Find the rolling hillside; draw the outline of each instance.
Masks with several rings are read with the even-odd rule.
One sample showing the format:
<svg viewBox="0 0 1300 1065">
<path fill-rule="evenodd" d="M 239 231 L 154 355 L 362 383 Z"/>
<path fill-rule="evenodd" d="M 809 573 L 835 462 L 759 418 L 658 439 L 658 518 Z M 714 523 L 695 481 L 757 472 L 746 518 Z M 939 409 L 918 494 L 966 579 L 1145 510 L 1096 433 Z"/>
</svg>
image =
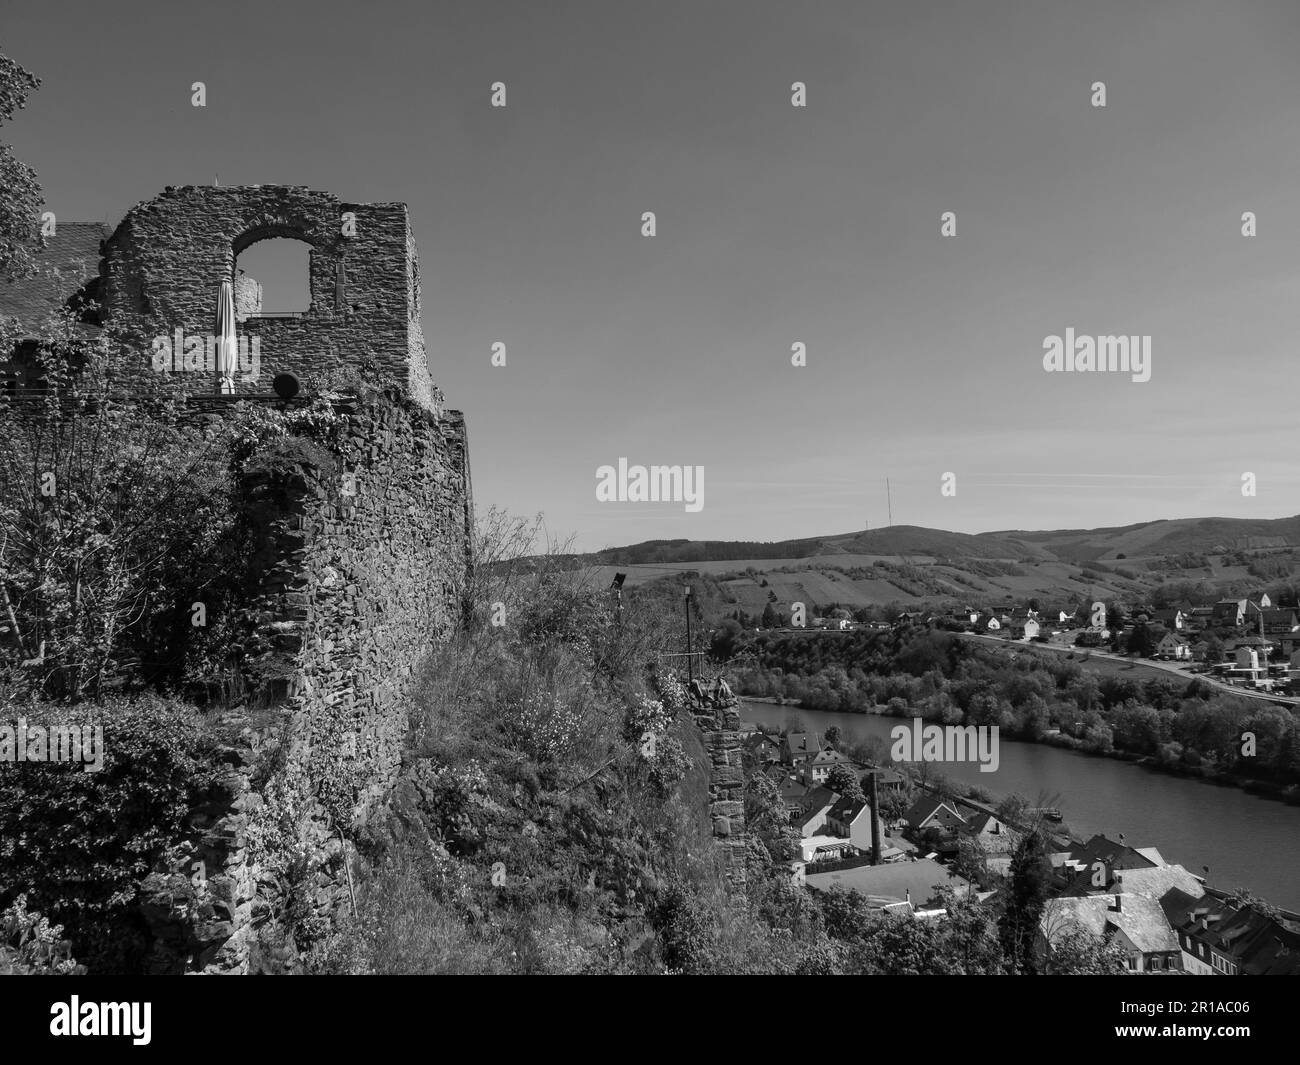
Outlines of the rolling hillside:
<svg viewBox="0 0 1300 1065">
<path fill-rule="evenodd" d="M 778 606 L 796 601 L 826 607 L 833 603 L 852 609 L 896 603 L 932 607 L 948 604 L 992 607 L 1036 598 L 1050 605 L 1100 599 L 1139 603 L 1167 594 L 1197 592 L 1201 596 L 1285 590 L 1300 567 L 1300 517 L 1265 520 L 1202 518 L 1154 521 L 1113 528 L 1036 531 L 1012 530 L 971 535 L 911 525 L 778 542 L 659 540 L 573 557 L 572 564 L 594 570 L 589 579 L 607 584 L 615 572 L 626 572 L 629 587 L 693 572 L 706 578 L 709 613 L 760 613 L 769 601 Z"/>
</svg>

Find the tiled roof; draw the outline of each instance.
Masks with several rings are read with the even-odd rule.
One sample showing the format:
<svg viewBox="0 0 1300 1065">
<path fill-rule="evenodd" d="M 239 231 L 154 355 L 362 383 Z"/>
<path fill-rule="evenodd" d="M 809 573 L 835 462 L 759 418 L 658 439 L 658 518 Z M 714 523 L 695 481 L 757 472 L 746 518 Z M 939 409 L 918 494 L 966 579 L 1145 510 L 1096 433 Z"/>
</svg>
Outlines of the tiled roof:
<svg viewBox="0 0 1300 1065">
<path fill-rule="evenodd" d="M 907 821 L 914 826 L 919 826 L 941 809 L 945 809 L 940 821 L 946 824 L 953 822 L 961 823 L 965 820 L 952 811 L 952 807 L 942 800 L 933 796 L 922 796 L 917 799 L 908 810 L 904 816 Z"/>
<path fill-rule="evenodd" d="M 839 799 L 840 794 L 824 786 L 819 786 L 807 791 L 803 798 L 805 805 L 814 810 L 818 810 L 831 805 Z"/>
<path fill-rule="evenodd" d="M 910 895 L 913 905 L 920 905 L 937 896 L 937 887 L 950 886 L 960 894 L 970 891 L 970 883 L 953 873 L 946 867 L 930 860 L 919 860 L 914 862 L 900 862 L 875 866 L 863 866 L 807 876 L 806 883 L 811 888 L 826 890 L 836 887 L 852 889 L 881 905 L 889 901 L 902 901 Z"/>
<path fill-rule="evenodd" d="M 1149 897 L 1124 893 L 1120 895 L 1103 895 L 1078 898 L 1054 898 L 1046 903 L 1040 925 L 1045 937 L 1054 942 L 1067 931 L 1071 924 L 1076 924 L 1097 938 L 1105 937 L 1109 931 L 1119 930 L 1143 953 L 1179 951 L 1179 943 L 1159 902 Z M 1120 900 L 1120 910 L 1113 909 L 1116 899 Z"/>
<path fill-rule="evenodd" d="M 813 753 L 821 750 L 820 736 L 816 733 L 792 733 L 785 736 L 786 746 L 793 754 Z"/>
<path fill-rule="evenodd" d="M 1117 885 L 1121 886 L 1124 892 L 1159 899 L 1172 889 L 1177 889 L 1190 896 L 1198 898 L 1204 895 L 1205 889 L 1199 880 L 1181 865 L 1168 865 L 1162 867 L 1142 869 L 1126 869 L 1117 871 L 1114 878 Z"/>
<path fill-rule="evenodd" d="M 1089 865 L 1097 861 L 1103 862 L 1109 871 L 1117 869 L 1134 869 L 1155 867 L 1158 863 L 1137 850 L 1122 843 L 1113 841 L 1102 835 L 1094 835 L 1084 846 L 1072 852 L 1071 858 Z"/>
<path fill-rule="evenodd" d="M 1171 925 L 1233 960 L 1240 968 L 1241 973 L 1249 975 L 1300 975 L 1300 932 L 1283 921 L 1276 920 L 1231 900 L 1208 896 L 1193 898 L 1180 889 L 1172 889 L 1159 900 Z"/>
<path fill-rule="evenodd" d="M 858 814 L 870 805 L 862 801 L 841 796 L 834 804 L 829 812 L 828 817 L 844 823 L 851 823 Z"/>
</svg>

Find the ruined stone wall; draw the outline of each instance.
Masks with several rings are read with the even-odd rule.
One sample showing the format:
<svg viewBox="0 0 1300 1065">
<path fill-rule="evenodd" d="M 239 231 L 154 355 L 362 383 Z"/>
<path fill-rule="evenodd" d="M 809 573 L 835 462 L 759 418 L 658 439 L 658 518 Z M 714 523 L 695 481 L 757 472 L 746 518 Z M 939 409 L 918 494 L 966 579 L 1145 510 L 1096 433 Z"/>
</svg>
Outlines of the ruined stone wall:
<svg viewBox="0 0 1300 1065">
<path fill-rule="evenodd" d="M 739 703 L 728 707 L 692 707 L 692 717 L 701 734 L 704 748 L 709 760 L 709 815 L 715 840 L 723 855 L 728 875 L 733 882 L 743 882 L 745 875 L 745 833 L 743 748 L 740 733 Z"/>
<path fill-rule="evenodd" d="M 327 798 L 354 804 L 351 821 L 360 821 L 386 791 L 396 773 L 407 727 L 411 677 L 423 659 L 458 626 L 470 555 L 472 505 L 464 419 L 457 411 L 438 416 L 392 394 L 353 405 L 326 456 L 294 456 L 289 469 L 254 469 L 246 488 L 256 550 L 249 588 L 257 624 L 247 646 L 246 667 L 258 689 L 292 701 L 292 739 L 314 767 L 334 767 L 318 782 Z"/>
<path fill-rule="evenodd" d="M 277 442 L 250 464 L 242 488 L 246 546 L 250 553 L 244 609 L 253 626 L 243 647 L 249 705 L 224 715 L 240 720 L 252 717 L 241 744 L 225 753 L 231 770 L 210 803 L 191 813 L 188 839 L 141 884 L 141 911 L 155 939 L 152 972 L 236 974 L 295 971 L 300 947 L 288 916 L 291 909 L 326 927 L 351 903 L 347 864 L 355 860 L 351 839 L 388 794 L 399 770 L 417 666 L 458 625 L 471 559 L 472 496 L 464 419 L 457 411 L 438 416 L 395 390 L 340 404 L 341 423 L 325 442 L 295 436 Z M 300 882 L 288 883 L 270 867 L 277 856 L 258 850 L 255 823 L 277 818 L 273 807 L 287 795 L 308 814 L 301 824 L 309 862 Z M 254 786 L 255 767 L 278 751 L 282 761 L 263 785 Z"/>
<path fill-rule="evenodd" d="M 240 252 L 263 238 L 288 237 L 309 243 L 310 309 L 298 318 L 249 318 L 239 324 L 240 337 L 258 341 L 260 361 L 256 374 L 241 372 L 235 382 L 238 394 L 267 394 L 275 374 L 288 371 L 299 377 L 356 367 L 363 358 L 373 359 L 387 383 L 400 387 L 420 405 L 437 412 L 442 402 L 427 367 L 418 316 L 418 269 L 406 205 L 399 203 L 355 204 L 300 186 L 265 185 L 229 187 L 175 186 L 133 208 L 105 243 L 101 272 L 105 321 L 109 324 L 140 324 L 151 337 L 202 336 L 212 333 L 221 281 L 234 279 L 234 265 Z M 173 367 L 166 371 L 179 388 L 194 389 L 216 374 Z"/>
<path fill-rule="evenodd" d="M 421 323 L 419 262 L 404 203 L 355 204 L 300 186 L 268 186 L 172 187 L 133 208 L 103 244 L 98 273 L 103 325 L 142 331 L 139 374 L 154 374 L 190 397 L 189 412 L 196 419 L 226 417 L 240 398 L 267 403 L 274 375 L 291 372 L 307 385 L 299 405 L 310 397 L 312 377 L 351 377 L 371 393 L 341 405 L 342 419 L 320 439 L 301 437 L 265 441 L 244 475 L 240 518 L 248 572 L 232 631 L 245 630 L 240 658 L 250 698 L 232 714 L 254 713 L 245 744 L 229 750 L 230 773 L 202 808 L 191 812 L 188 839 L 141 884 L 141 911 L 155 934 L 154 972 L 270 972 L 290 963 L 295 951 L 285 920 L 287 890 L 295 893 L 296 910 L 325 921 L 344 904 L 348 839 L 387 794 L 399 768 L 417 666 L 459 625 L 472 555 L 472 498 L 464 418 L 446 409 L 428 369 Z M 236 277 L 237 256 L 255 243 L 277 236 L 308 243 L 310 309 L 292 317 L 261 317 L 258 279 Z M 203 365 L 223 280 L 234 282 L 241 348 L 257 350 L 256 366 L 235 373 L 235 396 L 218 396 L 216 367 Z M 305 886 L 268 872 L 274 848 L 258 844 L 269 807 L 302 803 L 311 856 Z M 264 747 L 285 758 L 261 778 Z M 200 345 L 196 366 L 185 357 L 195 337 Z"/>
</svg>

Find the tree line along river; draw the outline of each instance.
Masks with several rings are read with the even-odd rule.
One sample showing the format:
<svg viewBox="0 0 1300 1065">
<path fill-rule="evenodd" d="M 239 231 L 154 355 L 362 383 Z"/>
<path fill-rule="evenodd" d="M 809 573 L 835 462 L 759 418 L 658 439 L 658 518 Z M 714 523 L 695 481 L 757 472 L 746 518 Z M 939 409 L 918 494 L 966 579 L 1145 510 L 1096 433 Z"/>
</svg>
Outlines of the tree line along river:
<svg viewBox="0 0 1300 1065">
<path fill-rule="evenodd" d="M 1113 839 L 1123 832 L 1129 846 L 1155 846 L 1166 859 L 1204 877 L 1203 866 L 1209 866 L 1208 883 L 1226 891 L 1242 887 L 1280 907 L 1300 912 L 1300 808 L 1230 787 L 1162 773 L 1131 763 L 1050 746 L 999 737 L 1000 759 L 996 772 L 981 772 L 977 762 L 936 763 L 933 767 L 951 780 L 983 788 L 997 798 L 1016 792 L 1035 804 L 1041 795 L 1061 810 L 1068 828 L 1085 838 L 1100 832 Z M 836 724 L 847 742 L 875 737 L 890 745 L 892 727 L 913 720 L 879 715 L 817 711 L 743 698 L 741 720 L 755 725 L 804 727 L 819 733 Z"/>
</svg>

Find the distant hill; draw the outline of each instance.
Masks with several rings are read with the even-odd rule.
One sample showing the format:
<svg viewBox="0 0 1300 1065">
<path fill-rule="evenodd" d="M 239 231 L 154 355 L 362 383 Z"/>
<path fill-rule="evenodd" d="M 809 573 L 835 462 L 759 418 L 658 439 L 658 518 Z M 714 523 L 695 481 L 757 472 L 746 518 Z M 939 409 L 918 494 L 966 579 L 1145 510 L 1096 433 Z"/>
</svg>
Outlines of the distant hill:
<svg viewBox="0 0 1300 1065">
<path fill-rule="evenodd" d="M 795 559 L 843 555 L 916 556 L 1002 560 L 1040 560 L 1085 561 L 1190 553 L 1209 553 L 1300 546 L 1300 516 L 1275 519 L 1196 518 L 1153 521 L 1120 527 L 1043 531 L 1013 531 L 967 534 L 907 525 L 825 536 L 771 542 L 733 541 L 656 540 L 594 552 L 582 557 L 598 564 L 639 564 L 665 562 L 730 561 L 749 559 Z"/>
<path fill-rule="evenodd" d="M 759 613 L 769 601 L 779 606 L 798 601 L 824 608 L 832 603 L 852 609 L 896 603 L 935 606 L 946 603 L 990 607 L 1037 598 L 1045 604 L 1067 604 L 1096 599 L 1145 602 L 1184 595 L 1250 594 L 1287 587 L 1300 572 L 1300 516 L 1276 519 L 1194 518 L 1146 522 L 1120 527 L 1037 531 L 1011 530 L 972 535 L 908 525 L 773 542 L 657 540 L 572 557 L 571 565 L 596 569 L 595 580 L 608 581 L 616 571 L 627 572 L 629 587 L 664 578 L 677 582 L 685 571 L 705 576 L 713 613 Z"/>
</svg>

